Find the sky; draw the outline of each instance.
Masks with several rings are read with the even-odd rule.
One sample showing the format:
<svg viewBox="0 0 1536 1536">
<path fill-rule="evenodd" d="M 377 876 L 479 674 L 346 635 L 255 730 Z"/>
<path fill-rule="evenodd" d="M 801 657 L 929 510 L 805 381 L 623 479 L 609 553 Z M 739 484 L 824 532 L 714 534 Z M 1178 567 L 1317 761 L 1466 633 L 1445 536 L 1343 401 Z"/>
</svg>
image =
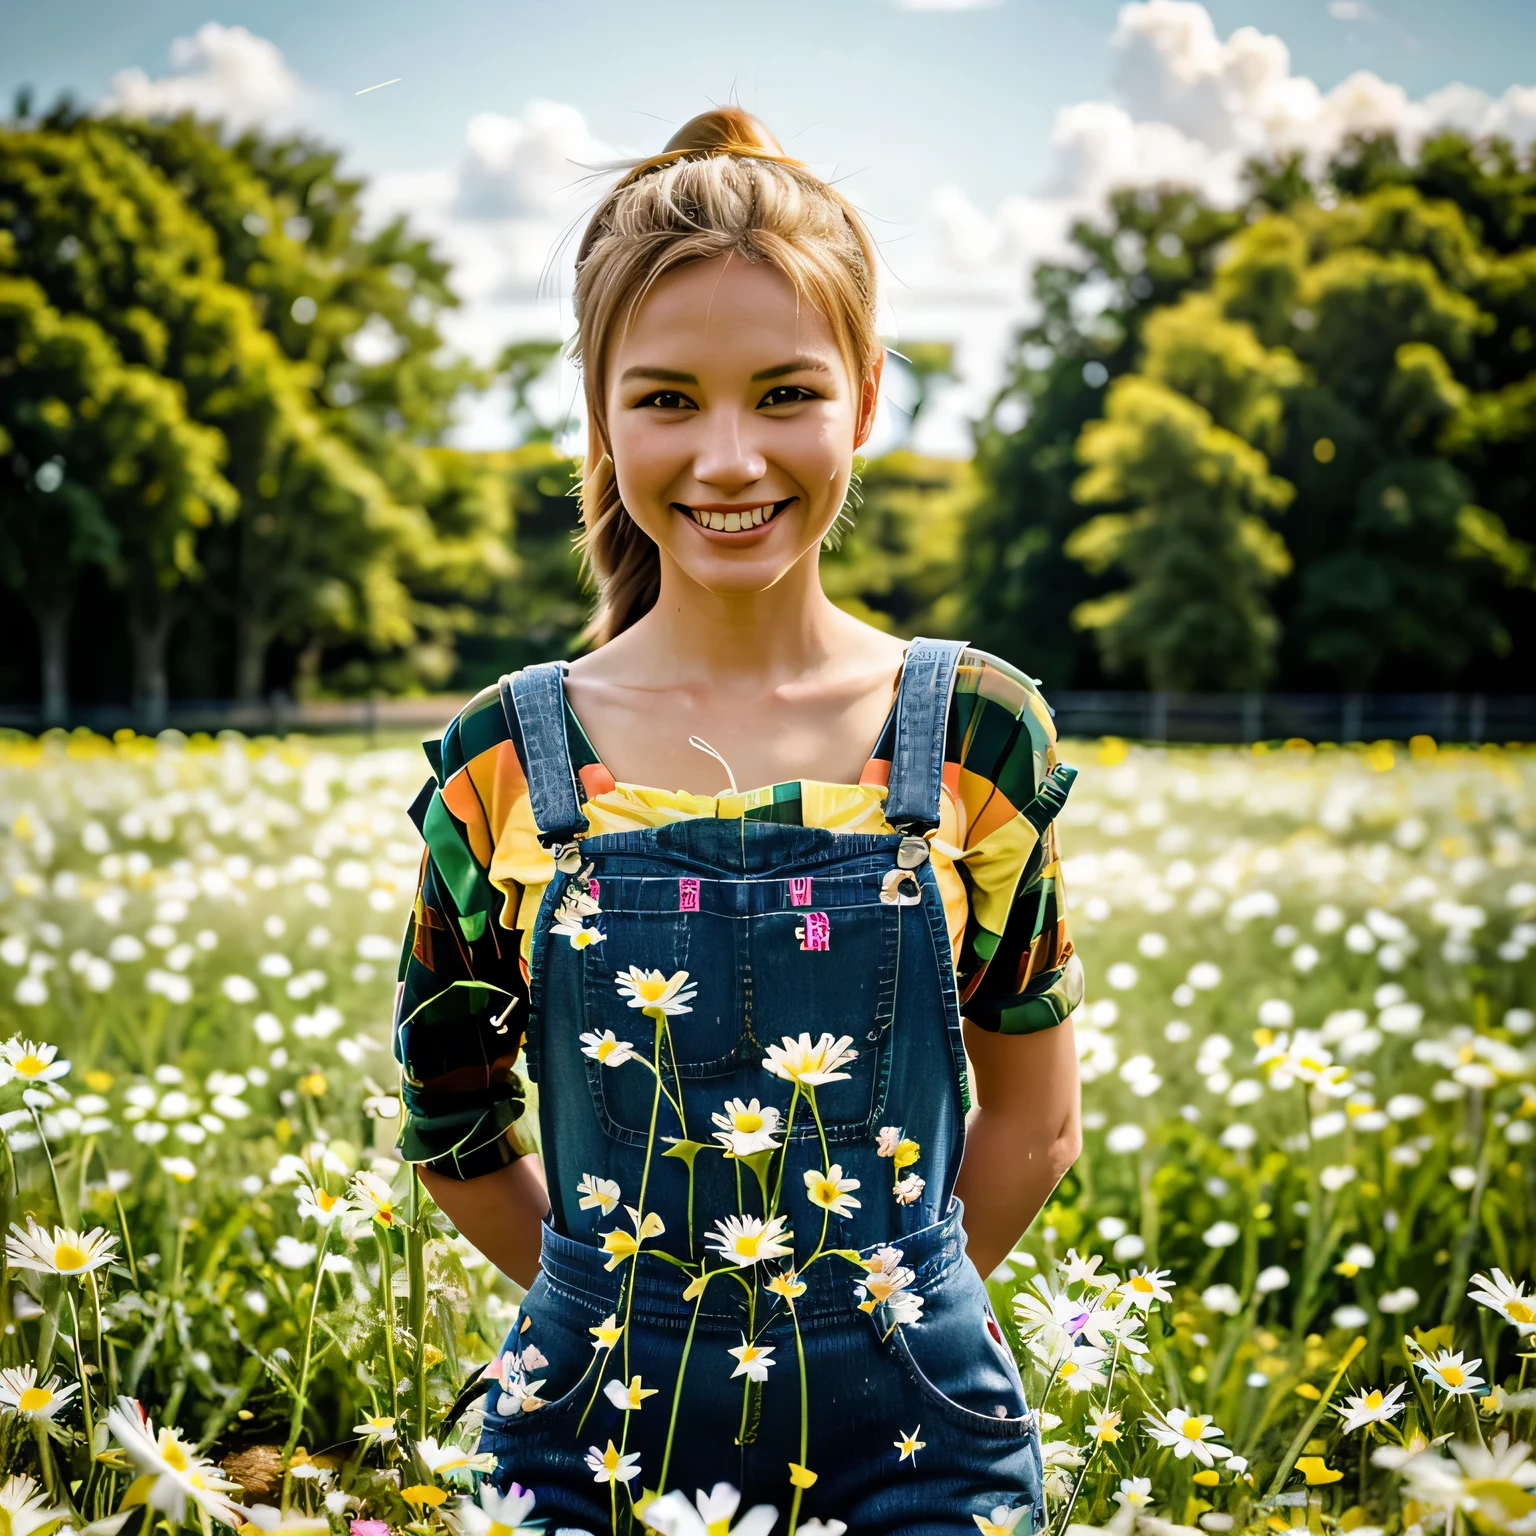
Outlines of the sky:
<svg viewBox="0 0 1536 1536">
<path fill-rule="evenodd" d="M 1001 379 L 1011 337 L 1030 309 L 1028 274 L 1034 262 L 1063 254 L 1070 220 L 1094 212 L 1111 186 L 1177 180 L 1217 199 L 1233 197 L 1247 155 L 1292 147 L 1320 160 L 1349 130 L 1394 127 L 1410 147 L 1437 124 L 1536 139 L 1536 7 L 1527 0 L 1137 0 L 781 0 L 772 8 L 723 0 L 437 0 L 431 7 L 402 0 L 249 0 L 212 6 L 209 0 L 55 0 L 0 9 L 0 88 L 7 102 L 26 84 L 43 104 L 66 90 L 81 104 L 153 115 L 190 106 L 236 124 L 305 129 L 345 149 L 347 170 L 368 177 L 371 218 L 404 213 L 454 260 L 461 305 L 446 327 L 453 344 L 484 361 L 514 336 L 569 336 L 569 262 L 560 240 L 579 228 L 604 184 L 585 167 L 659 149 L 677 125 L 710 105 L 734 100 L 761 115 L 790 151 L 839 184 L 866 216 L 884 254 L 882 331 L 891 339 L 955 340 L 962 377 L 924 416 L 916 446 L 938 453 L 966 453 L 969 426 Z M 467 446 L 499 447 L 510 437 L 504 398 L 466 402 L 457 438 Z M 563 409 L 579 392 L 566 366 L 550 383 L 545 409 Z M 903 433 L 900 410 L 887 410 L 879 432 L 887 443 Z"/>
</svg>

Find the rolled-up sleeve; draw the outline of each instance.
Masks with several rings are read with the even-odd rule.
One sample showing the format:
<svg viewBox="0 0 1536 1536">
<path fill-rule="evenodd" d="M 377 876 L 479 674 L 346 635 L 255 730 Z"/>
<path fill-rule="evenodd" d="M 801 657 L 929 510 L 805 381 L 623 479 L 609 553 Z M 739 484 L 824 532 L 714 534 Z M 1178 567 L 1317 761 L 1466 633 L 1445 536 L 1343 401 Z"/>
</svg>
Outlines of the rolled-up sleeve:
<svg viewBox="0 0 1536 1536">
<path fill-rule="evenodd" d="M 963 1016 L 978 1027 L 1007 1034 L 1031 1034 L 1060 1024 L 1080 1006 L 1084 992 L 1083 972 L 1068 933 L 1056 823 L 1077 772 L 1058 760 L 1052 716 L 1033 679 L 984 652 L 967 652 L 957 687 L 957 733 L 962 743 L 960 782 L 967 809 L 965 844 L 956 866 L 968 893 L 968 916 L 958 964 Z"/>
<path fill-rule="evenodd" d="M 399 970 L 392 1044 L 401 1073 L 404 1120 L 397 1144 L 403 1158 L 453 1178 L 472 1179 L 505 1166 L 534 1148 L 517 1064 L 524 1037 L 528 995 L 515 932 L 499 920 L 509 893 L 490 884 L 487 869 L 494 842 L 489 826 L 475 824 L 474 796 L 455 795 L 455 803 L 468 820 L 449 809 L 441 784 L 441 746 L 428 744 L 436 772 L 410 809 L 425 844 L 418 889 L 405 935 Z"/>
</svg>

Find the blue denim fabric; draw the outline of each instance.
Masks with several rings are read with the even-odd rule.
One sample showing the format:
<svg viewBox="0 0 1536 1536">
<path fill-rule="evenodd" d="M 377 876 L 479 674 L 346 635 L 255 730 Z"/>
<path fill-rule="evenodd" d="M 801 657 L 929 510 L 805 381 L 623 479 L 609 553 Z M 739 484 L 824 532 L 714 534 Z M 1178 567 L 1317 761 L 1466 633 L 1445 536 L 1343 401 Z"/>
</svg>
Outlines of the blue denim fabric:
<svg viewBox="0 0 1536 1536">
<path fill-rule="evenodd" d="M 647 830 L 583 838 L 544 894 L 533 935 L 527 1066 L 539 1089 L 550 1202 L 539 1273 L 505 1346 L 543 1352 L 541 1408 L 504 1418 L 497 1386 L 489 1390 L 482 1447 L 498 1456 L 497 1482 L 534 1488 L 539 1517 L 596 1533 L 610 1529 L 609 1488 L 595 1482 L 584 1455 L 609 1441 L 641 1456 L 632 1488 L 707 1489 L 723 1479 L 743 1490 L 743 1506 L 774 1504 L 788 1532 L 789 1462 L 806 1461 L 818 1479 L 803 1495 L 799 1518 L 843 1519 L 851 1536 L 935 1536 L 977 1529 L 972 1515 L 1026 1507 L 1017 1536 L 1043 1525 L 1039 1431 L 975 1267 L 966 1256 L 961 1205 L 952 1190 L 964 1143 L 964 1052 L 945 916 L 930 862 L 893 877 L 903 840 L 937 824 L 947 706 L 958 646 L 914 641 L 896 704 L 898 749 L 887 802 L 899 831 L 858 835 L 768 822 L 695 818 Z M 703 1241 L 718 1216 L 763 1213 L 755 1176 L 713 1149 L 696 1155 L 691 1191 L 683 1159 L 662 1156 L 666 1137 L 712 1143 L 712 1114 L 735 1096 L 789 1110 L 792 1087 L 762 1067 L 769 1044 L 826 1031 L 853 1037 L 847 1078 L 818 1086 L 819 1131 L 802 1094 L 787 1143 L 780 1210 L 789 1212 L 797 1268 L 818 1247 L 823 1213 L 806 1198 L 803 1172 L 836 1163 L 858 1181 L 859 1209 L 830 1220 L 826 1245 L 861 1251 L 897 1246 L 923 1300 L 921 1320 L 903 1325 L 859 1308 L 854 1287 L 867 1273 L 837 1254 L 817 1259 L 794 1306 L 806 1365 L 805 1456 L 795 1328 L 785 1300 L 764 1288 L 780 1262 L 712 1280 L 698 1303 L 682 1299 L 688 1276 L 667 1260 L 722 1262 Z M 685 1125 L 644 1066 L 606 1067 L 582 1053 L 580 1034 L 608 1030 L 650 1055 L 654 1025 L 620 998 L 614 977 L 631 966 L 689 973 L 693 1011 L 670 1018 L 665 1077 L 684 1108 Z M 553 844 L 569 834 L 572 794 L 557 670 L 514 691 L 537 824 Z M 584 1173 L 619 1182 L 624 1202 L 661 1215 L 667 1230 L 611 1270 L 600 1233 L 631 1227 L 620 1211 L 580 1210 L 575 1189 Z M 577 950 L 549 930 L 564 892 L 577 877 L 596 879 L 605 942 Z M 922 1194 L 904 1205 L 892 1195 L 893 1165 L 875 1146 L 884 1125 L 921 1144 Z M 747 1391 L 728 1350 L 747 1334 L 774 1351 L 766 1382 Z M 601 1381 L 637 1376 L 659 1392 L 627 1416 L 603 1395 Z M 621 1345 L 595 1352 L 589 1330 L 613 1313 L 630 1324 Z M 829 948 L 801 947 L 809 912 L 826 914 Z M 913 1433 L 925 1445 L 902 1460 L 896 1440 Z M 675 1395 L 678 1427 L 662 1469 Z M 632 1494 L 619 1494 L 621 1532 Z"/>
</svg>

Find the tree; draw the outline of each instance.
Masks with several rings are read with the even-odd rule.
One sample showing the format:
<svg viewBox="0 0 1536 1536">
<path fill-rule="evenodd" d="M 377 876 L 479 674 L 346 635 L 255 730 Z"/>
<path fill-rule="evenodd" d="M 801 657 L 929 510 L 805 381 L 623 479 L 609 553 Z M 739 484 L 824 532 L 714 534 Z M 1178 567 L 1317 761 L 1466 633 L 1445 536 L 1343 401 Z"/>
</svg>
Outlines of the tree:
<svg viewBox="0 0 1536 1536">
<path fill-rule="evenodd" d="M 1105 417 L 1085 427 L 1078 450 L 1088 469 L 1074 490 L 1081 503 L 1130 502 L 1132 511 L 1097 515 L 1071 535 L 1066 551 L 1094 571 L 1120 565 L 1132 579 L 1129 587 L 1081 605 L 1074 620 L 1095 633 L 1112 672 L 1138 663 L 1154 687 L 1177 690 L 1258 688 L 1271 672 L 1279 627 L 1262 594 L 1291 565 L 1283 543 L 1264 518 L 1290 501 L 1292 488 L 1271 474 L 1263 454 L 1213 420 L 1211 413 L 1183 394 L 1151 378 L 1131 374 L 1112 385 Z"/>
<path fill-rule="evenodd" d="M 27 605 L 38 627 L 42 663 L 41 690 L 45 723 L 61 723 L 68 709 L 67 644 L 79 570 L 89 564 L 131 573 L 146 552 L 185 575 L 195 574 L 194 540 L 199 529 L 234 510 L 234 492 L 217 469 L 224 445 L 217 434 L 188 421 L 177 388 L 147 368 L 125 365 L 101 328 L 82 316 L 60 316 L 35 282 L 0 276 L 0 452 L 10 456 L 10 475 L 0 475 L 0 575 Z"/>
<path fill-rule="evenodd" d="M 1242 224 L 1243 213 L 1209 209 L 1188 190 L 1165 188 L 1116 193 L 1102 222 L 1081 221 L 1072 232 L 1079 255 L 1074 261 L 1041 264 L 1032 276 L 1040 317 L 1019 333 L 1007 381 L 977 431 L 978 493 L 965 525 L 960 583 L 970 637 L 1060 686 L 1092 685 L 1104 676 L 1092 635 L 1071 622 L 1080 604 L 1111 590 L 1112 580 L 1067 556 L 1066 541 L 1093 514 L 1072 496 L 1080 472 L 1075 445 L 1085 424 L 1102 416 L 1108 383 L 1135 366 L 1142 324 L 1157 308 L 1208 282 L 1221 244 Z"/>
<path fill-rule="evenodd" d="M 560 356 L 563 346 L 557 340 L 527 339 L 510 343 L 501 351 L 492 374 L 506 381 L 511 393 L 511 415 L 520 443 L 550 442 L 565 424 L 548 424 L 540 419 L 530 400 L 531 391 Z"/>
</svg>

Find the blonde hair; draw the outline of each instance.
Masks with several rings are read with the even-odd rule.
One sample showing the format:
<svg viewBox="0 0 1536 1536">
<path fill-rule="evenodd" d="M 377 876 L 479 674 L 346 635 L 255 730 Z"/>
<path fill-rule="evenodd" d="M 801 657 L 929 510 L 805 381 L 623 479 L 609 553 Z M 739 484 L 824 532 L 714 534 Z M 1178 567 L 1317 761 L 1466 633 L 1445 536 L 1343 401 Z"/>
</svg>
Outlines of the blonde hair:
<svg viewBox="0 0 1536 1536">
<path fill-rule="evenodd" d="M 876 251 L 861 218 L 844 197 L 784 151 L 760 120 L 734 106 L 705 112 L 684 125 L 661 153 L 632 166 L 594 212 L 577 250 L 575 289 L 577 332 L 572 351 L 583 371 L 590 440 L 579 493 L 582 529 L 577 543 L 596 590 L 596 604 L 584 638 L 600 646 L 633 624 L 654 605 L 659 591 L 660 563 L 656 546 L 623 508 L 607 442 L 606 373 L 610 339 L 632 316 L 656 281 L 686 264 L 730 254 L 776 266 L 829 322 L 856 390 L 882 352 L 876 326 Z"/>
</svg>

